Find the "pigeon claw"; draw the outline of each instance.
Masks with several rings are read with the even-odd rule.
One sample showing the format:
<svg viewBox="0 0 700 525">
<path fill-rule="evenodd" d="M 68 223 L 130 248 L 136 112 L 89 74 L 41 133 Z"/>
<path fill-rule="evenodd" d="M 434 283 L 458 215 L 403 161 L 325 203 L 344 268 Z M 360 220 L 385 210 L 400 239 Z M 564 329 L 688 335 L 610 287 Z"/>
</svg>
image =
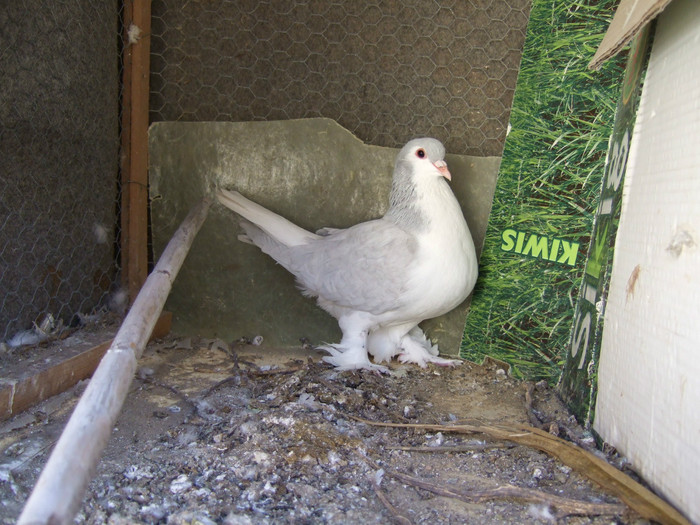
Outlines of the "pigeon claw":
<svg viewBox="0 0 700 525">
<path fill-rule="evenodd" d="M 438 366 L 445 367 L 454 367 L 461 365 L 462 361 L 442 358 L 430 355 L 424 355 L 418 356 L 404 352 L 398 355 L 398 360 L 402 363 L 412 363 L 416 364 L 422 368 L 427 368 L 427 363 L 432 363 Z"/>
</svg>

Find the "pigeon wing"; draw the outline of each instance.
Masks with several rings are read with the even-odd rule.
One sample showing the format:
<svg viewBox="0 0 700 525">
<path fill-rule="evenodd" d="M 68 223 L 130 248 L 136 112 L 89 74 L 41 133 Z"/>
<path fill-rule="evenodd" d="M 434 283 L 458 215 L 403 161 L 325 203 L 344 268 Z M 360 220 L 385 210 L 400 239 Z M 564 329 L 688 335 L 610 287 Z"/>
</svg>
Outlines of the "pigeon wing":
<svg viewBox="0 0 700 525">
<path fill-rule="evenodd" d="M 302 246 L 296 246 L 290 249 L 290 269 L 306 293 L 343 307 L 378 314 L 401 307 L 401 302 L 412 266 L 415 262 L 418 242 L 412 235 L 385 219 L 378 219 L 341 230 L 334 230 L 326 236 L 313 240 Z"/>
</svg>

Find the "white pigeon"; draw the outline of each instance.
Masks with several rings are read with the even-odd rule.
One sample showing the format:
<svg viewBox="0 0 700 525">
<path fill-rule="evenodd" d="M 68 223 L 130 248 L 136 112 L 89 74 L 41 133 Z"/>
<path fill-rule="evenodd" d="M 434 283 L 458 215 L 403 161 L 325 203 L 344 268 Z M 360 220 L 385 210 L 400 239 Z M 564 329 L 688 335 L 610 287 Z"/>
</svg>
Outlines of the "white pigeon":
<svg viewBox="0 0 700 525">
<path fill-rule="evenodd" d="M 365 369 L 387 373 L 387 368 L 379 364 L 397 356 L 400 362 L 416 363 L 424 368 L 428 362 L 450 367 L 458 362 L 438 357 L 437 345 L 432 345 L 418 326 L 421 321 L 439 316 L 451 310 L 465 300 L 476 282 L 478 267 L 473 241 L 460 207 L 447 182 L 452 177 L 444 160 L 445 147 L 435 138 L 412 139 L 398 154 L 394 170 L 389 209 L 382 218 L 361 223 L 346 229 L 323 229 L 314 234 L 235 192 L 220 190 L 217 195 L 220 202 L 243 217 L 241 225 L 246 234 L 239 239 L 255 244 L 295 276 L 303 294 L 317 298 L 318 305 L 337 319 L 343 335 L 340 343 L 319 347 L 330 353 L 323 359 L 340 370 Z"/>
</svg>

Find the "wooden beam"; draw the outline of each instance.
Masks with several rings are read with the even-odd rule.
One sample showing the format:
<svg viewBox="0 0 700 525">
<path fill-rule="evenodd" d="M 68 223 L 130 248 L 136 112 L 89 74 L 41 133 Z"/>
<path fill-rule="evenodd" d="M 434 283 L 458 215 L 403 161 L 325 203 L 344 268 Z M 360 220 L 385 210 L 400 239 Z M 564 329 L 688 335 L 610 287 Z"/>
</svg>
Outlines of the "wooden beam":
<svg viewBox="0 0 700 525">
<path fill-rule="evenodd" d="M 18 520 L 19 525 L 38 524 L 71 524 L 88 484 L 93 475 L 103 449 L 106 445 L 127 394 L 141 355 L 171 289 L 174 280 L 211 206 L 211 200 L 203 199 L 189 214 L 167 245 L 157 265 L 147 279 L 108 350 L 101 361 L 50 456 Z"/>
<path fill-rule="evenodd" d="M 8 378 L 3 378 L 4 384 L 0 385 L 0 421 L 7 419 L 51 397 L 67 390 L 83 379 L 89 378 L 94 372 L 113 340 L 109 340 L 72 356 L 57 363 L 53 363 L 48 366 L 25 376 L 14 379 Z M 163 312 L 156 324 L 151 335 L 150 340 L 163 337 L 169 333 L 172 322 L 172 312 Z"/>
<path fill-rule="evenodd" d="M 145 281 L 148 271 L 147 231 L 148 225 L 148 145 L 150 50 L 151 22 L 151 0 L 125 0 L 124 6 L 122 118 L 121 183 L 122 198 L 121 213 L 121 252 L 122 284 L 127 289 L 131 304 Z"/>
</svg>

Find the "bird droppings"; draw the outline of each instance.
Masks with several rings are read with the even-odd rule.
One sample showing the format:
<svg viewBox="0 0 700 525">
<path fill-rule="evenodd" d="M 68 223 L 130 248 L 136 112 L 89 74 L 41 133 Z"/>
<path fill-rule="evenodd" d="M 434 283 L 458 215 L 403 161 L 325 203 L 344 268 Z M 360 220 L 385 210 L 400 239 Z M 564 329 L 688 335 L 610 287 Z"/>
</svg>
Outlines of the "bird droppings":
<svg viewBox="0 0 700 525">
<path fill-rule="evenodd" d="M 683 254 L 685 250 L 688 250 L 696 247 L 695 237 L 692 232 L 692 228 L 686 225 L 678 230 L 673 237 L 666 249 L 673 257 L 678 258 Z"/>
<path fill-rule="evenodd" d="M 86 494 L 75 522 L 81 524 L 175 524 L 206 523 L 229 524 L 307 523 L 379 524 L 384 523 L 552 523 L 583 524 L 634 523 L 634 518 L 619 501 L 564 464 L 537 450 L 483 436 L 407 428 L 373 427 L 359 420 L 400 423 L 524 423 L 532 420 L 545 429 L 555 423 L 562 437 L 583 442 L 587 434 L 573 421 L 549 387 L 541 383 L 536 386 L 497 373 L 496 367 L 465 363 L 453 369 L 440 368 L 440 375 L 413 365 L 392 364 L 391 374 L 381 376 L 365 371 L 339 373 L 320 361 L 321 355 L 312 350 L 279 350 L 237 341 L 230 344 L 192 337 L 185 341 L 172 338 L 149 345 L 139 364 L 143 373 L 137 375 L 109 443 Z M 14 523 L 78 397 L 70 390 L 0 425 L 0 523 Z M 435 490 L 463 491 L 490 489 L 509 485 L 545 494 L 543 502 L 502 499 L 461 501 Z M 545 502 L 547 494 L 592 503 L 596 508 L 617 509 L 613 514 L 570 516 Z"/>
</svg>

